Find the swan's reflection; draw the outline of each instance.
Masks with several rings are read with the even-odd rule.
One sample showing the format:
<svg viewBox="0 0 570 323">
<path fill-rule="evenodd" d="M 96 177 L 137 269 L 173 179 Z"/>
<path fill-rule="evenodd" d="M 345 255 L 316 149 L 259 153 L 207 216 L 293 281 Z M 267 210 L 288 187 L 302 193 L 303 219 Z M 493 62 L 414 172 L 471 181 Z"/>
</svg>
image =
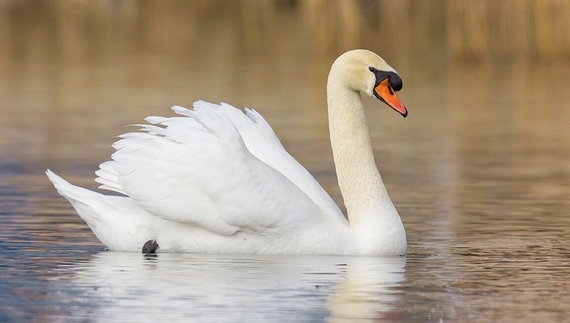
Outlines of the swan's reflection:
<svg viewBox="0 0 570 323">
<path fill-rule="evenodd" d="M 153 257 L 134 254 L 103 252 L 96 255 L 88 262 L 74 266 L 74 285 L 84 291 L 89 306 L 79 306 L 85 313 L 74 313 L 95 321 L 120 320 L 142 322 L 150 321 L 235 322 L 243 321 L 274 322 L 311 322 L 327 320 L 333 321 L 362 319 L 366 321 L 380 318 L 394 309 L 401 295 L 396 289 L 404 280 L 405 258 L 374 258 L 307 256 L 259 256 L 168 254 L 159 254 Z"/>
</svg>

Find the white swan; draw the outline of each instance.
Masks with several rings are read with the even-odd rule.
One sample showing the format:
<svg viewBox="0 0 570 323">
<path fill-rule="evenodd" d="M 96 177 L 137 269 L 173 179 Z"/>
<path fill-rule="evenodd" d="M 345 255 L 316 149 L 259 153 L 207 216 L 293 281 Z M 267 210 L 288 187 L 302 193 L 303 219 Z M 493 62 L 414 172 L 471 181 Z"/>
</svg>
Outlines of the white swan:
<svg viewBox="0 0 570 323">
<path fill-rule="evenodd" d="M 339 184 L 347 210 L 348 222 L 333 201 L 306 169 L 287 153 L 269 125 L 256 111 L 246 109 L 245 113 L 227 104 L 216 105 L 200 101 L 195 103 L 193 110 L 173 106 L 179 117 L 148 117 L 140 132 L 127 133 L 113 145 L 116 150 L 111 160 L 101 164 L 96 181 L 103 187 L 127 196 L 108 196 L 72 185 L 47 169 L 46 173 L 59 193 L 66 198 L 107 248 L 118 251 L 170 252 L 223 253 L 368 255 L 392 256 L 405 254 L 406 240 L 405 231 L 400 218 L 388 195 L 375 163 L 360 92 L 377 97 L 405 117 L 408 111 L 394 93 L 402 88 L 402 82 L 396 71 L 375 53 L 364 50 L 353 50 L 343 54 L 332 65 L 327 84 L 330 137 Z"/>
</svg>

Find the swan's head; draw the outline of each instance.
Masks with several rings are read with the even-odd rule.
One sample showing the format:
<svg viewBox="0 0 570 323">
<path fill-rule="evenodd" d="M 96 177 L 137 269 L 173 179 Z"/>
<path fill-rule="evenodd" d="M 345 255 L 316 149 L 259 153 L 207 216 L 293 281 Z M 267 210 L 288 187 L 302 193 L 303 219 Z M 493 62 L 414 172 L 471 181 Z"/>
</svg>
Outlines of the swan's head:
<svg viewBox="0 0 570 323">
<path fill-rule="evenodd" d="M 395 93 L 404 87 L 402 80 L 395 70 L 376 54 L 367 50 L 358 49 L 349 51 L 343 54 L 334 62 L 329 75 L 329 80 L 334 79 L 344 82 L 344 86 L 352 90 L 364 93 L 377 98 L 405 117 L 407 116 L 407 110 Z"/>
</svg>

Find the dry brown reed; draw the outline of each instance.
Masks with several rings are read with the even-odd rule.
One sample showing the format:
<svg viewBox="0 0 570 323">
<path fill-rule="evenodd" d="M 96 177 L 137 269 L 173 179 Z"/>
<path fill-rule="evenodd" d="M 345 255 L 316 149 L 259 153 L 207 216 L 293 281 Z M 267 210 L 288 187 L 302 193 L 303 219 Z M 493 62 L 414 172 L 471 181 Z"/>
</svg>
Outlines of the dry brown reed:
<svg viewBox="0 0 570 323">
<path fill-rule="evenodd" d="M 49 39 L 48 33 L 54 34 L 57 50 L 72 56 L 81 48 L 90 48 L 78 45 L 81 40 L 106 45 L 135 46 L 134 51 L 140 47 L 162 48 L 179 51 L 190 51 L 197 46 L 197 33 L 212 33 L 212 40 L 228 42 L 229 47 L 261 49 L 271 49 L 276 42 L 291 41 L 290 46 L 308 46 L 316 52 L 336 53 L 359 46 L 381 51 L 389 56 L 434 57 L 472 62 L 543 61 L 570 61 L 570 0 L 316 0 L 276 0 L 272 2 L 263 0 L 219 1 L 156 1 L 118 2 L 102 0 L 98 1 L 5 1 L 0 4 L 0 41 L 5 55 L 10 55 L 11 44 L 21 37 L 21 19 L 29 19 L 29 32 L 39 35 L 36 39 Z M 231 29 L 215 35 L 213 31 L 221 20 L 232 21 Z M 133 41 L 121 37 L 137 37 Z"/>
<path fill-rule="evenodd" d="M 453 57 L 461 59 L 472 59 L 480 61 L 532 60 L 537 59 L 543 61 L 566 60 L 570 59 L 570 2 L 565 0 L 503 0 L 499 1 L 487 0 L 446 0 L 447 12 L 446 16 L 447 44 L 448 50 Z"/>
</svg>

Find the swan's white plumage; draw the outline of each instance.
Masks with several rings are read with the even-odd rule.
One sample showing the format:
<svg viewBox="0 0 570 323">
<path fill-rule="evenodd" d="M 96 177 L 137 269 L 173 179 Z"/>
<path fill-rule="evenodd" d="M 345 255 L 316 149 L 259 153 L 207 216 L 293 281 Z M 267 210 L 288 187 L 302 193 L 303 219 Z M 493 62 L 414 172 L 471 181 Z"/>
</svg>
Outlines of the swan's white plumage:
<svg viewBox="0 0 570 323">
<path fill-rule="evenodd" d="M 242 111 L 224 103 L 219 105 L 198 101 L 191 110 L 174 106 L 175 117 L 149 117 L 145 119 L 148 123 L 139 125 L 139 130 L 122 135 L 113 146 L 116 150 L 111 160 L 101 164 L 96 179 L 101 188 L 117 192 L 126 196 L 108 196 L 71 185 L 49 170 L 47 174 L 60 194 L 66 197 L 103 243 L 112 250 L 139 251 L 147 240 L 157 240 L 161 251 L 259 253 L 297 253 L 375 255 L 402 255 L 405 251 L 405 234 L 399 217 L 388 197 L 375 166 L 365 165 L 360 175 L 370 176 L 370 183 L 382 186 L 372 202 L 364 197 L 365 205 L 353 214 L 359 224 L 358 228 L 347 221 L 335 203 L 304 167 L 288 154 L 269 125 L 261 115 L 253 110 Z M 343 55 L 336 64 L 346 55 L 365 60 L 365 64 L 357 65 L 356 78 L 363 77 L 362 84 L 374 84 L 367 72 L 361 74 L 360 65 L 367 71 L 367 64 L 393 71 L 386 63 L 373 53 L 365 51 L 353 51 Z M 360 96 L 353 96 L 354 90 L 333 82 L 333 87 L 341 88 L 338 102 L 350 102 L 350 109 L 362 110 Z M 374 158 L 369 147 L 351 157 Z M 347 173 L 350 167 L 358 167 L 358 160 L 352 165 L 337 167 L 337 171 Z M 329 96 L 329 114 L 335 111 L 336 100 L 331 101 Z M 368 131 L 365 125 L 361 132 L 366 138 Z M 340 166 L 344 159 L 337 159 L 338 151 L 334 158 Z M 343 127 L 343 120 L 330 119 Z M 368 215 L 363 213 L 370 213 L 371 221 L 363 221 Z"/>
<path fill-rule="evenodd" d="M 167 220 L 195 224 L 215 233 L 229 235 L 238 231 L 259 232 L 265 228 L 295 226 L 301 221 L 324 218 L 330 214 L 318 208 L 308 195 L 327 196 L 325 192 L 304 191 L 292 182 L 291 178 L 302 176 L 293 172 L 301 170 L 307 172 L 298 164 L 287 164 L 295 159 L 288 155 L 267 123 L 257 114 L 257 120 L 264 123 L 261 127 L 239 110 L 226 104 L 216 105 L 198 101 L 192 110 L 174 107 L 175 112 L 186 117 L 152 118 L 148 120 L 156 125 L 141 127 L 142 132 L 126 133 L 114 146 L 117 150 L 113 155 L 113 160 L 103 164 L 101 170 L 111 167 L 117 173 L 110 177 L 108 172 L 102 172 L 100 182 L 116 191 L 123 191 L 143 209 L 154 215 Z M 305 179 L 315 180 L 307 173 Z M 287 178 L 279 170 L 292 176 Z M 309 190 L 318 185 L 307 185 Z"/>
</svg>

